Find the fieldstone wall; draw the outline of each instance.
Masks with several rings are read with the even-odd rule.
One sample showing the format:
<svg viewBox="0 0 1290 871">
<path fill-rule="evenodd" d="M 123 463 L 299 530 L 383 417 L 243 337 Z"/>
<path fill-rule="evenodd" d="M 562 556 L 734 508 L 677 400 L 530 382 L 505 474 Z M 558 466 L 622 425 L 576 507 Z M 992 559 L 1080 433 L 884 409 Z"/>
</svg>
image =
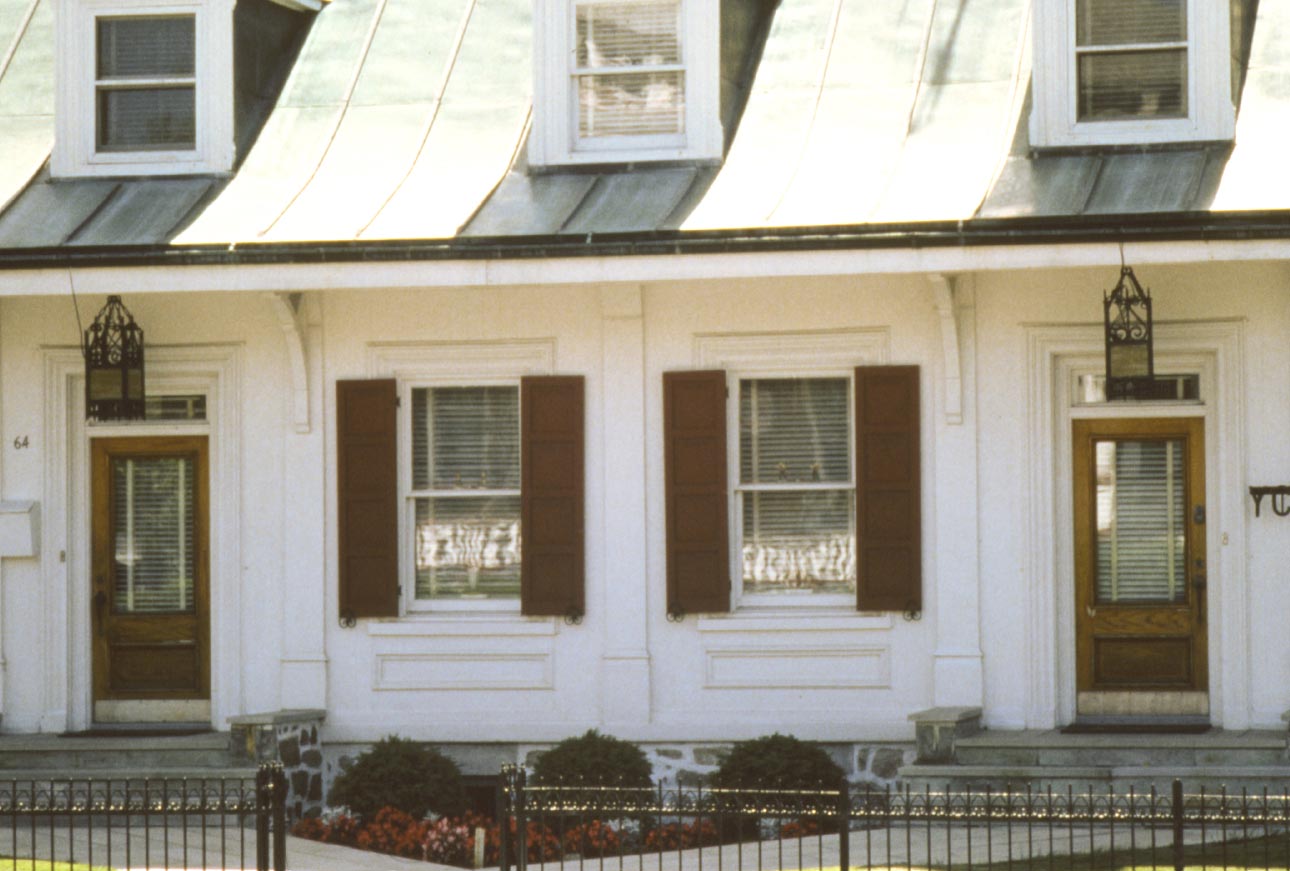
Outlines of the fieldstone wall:
<svg viewBox="0 0 1290 871">
<path fill-rule="evenodd" d="M 234 717 L 229 720 L 231 749 L 236 757 L 250 763 L 277 761 L 283 764 L 288 784 L 288 813 L 297 819 L 319 815 L 323 809 L 324 789 L 324 759 L 319 734 L 325 713 L 320 710 L 291 710 Z"/>
<path fill-rule="evenodd" d="M 819 744 L 842 769 L 852 785 L 867 784 L 878 787 L 895 786 L 898 781 L 898 771 L 901 766 L 912 763 L 916 755 L 915 747 L 905 744 L 823 743 Z M 715 772 L 731 748 L 731 743 L 677 744 L 641 744 L 653 767 L 655 782 L 677 782 L 684 786 L 696 785 L 709 775 Z"/>
</svg>

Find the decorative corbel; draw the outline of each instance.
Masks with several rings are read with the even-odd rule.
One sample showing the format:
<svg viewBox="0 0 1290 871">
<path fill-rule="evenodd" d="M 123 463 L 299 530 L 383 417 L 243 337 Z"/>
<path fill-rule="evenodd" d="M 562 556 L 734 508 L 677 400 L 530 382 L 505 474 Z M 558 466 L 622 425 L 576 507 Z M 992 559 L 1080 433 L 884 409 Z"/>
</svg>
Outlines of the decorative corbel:
<svg viewBox="0 0 1290 871">
<path fill-rule="evenodd" d="M 939 316 L 944 368 L 944 411 L 946 424 L 959 425 L 963 423 L 962 404 L 962 382 L 957 315 L 958 311 L 955 304 L 955 277 L 931 273 L 928 277 L 932 302 Z"/>
<path fill-rule="evenodd" d="M 302 297 L 301 293 L 271 292 L 265 294 L 271 305 L 283 332 L 292 379 L 292 402 L 293 418 L 296 432 L 302 434 L 310 432 L 310 414 L 308 372 L 306 354 L 305 329 L 299 317 Z"/>
</svg>

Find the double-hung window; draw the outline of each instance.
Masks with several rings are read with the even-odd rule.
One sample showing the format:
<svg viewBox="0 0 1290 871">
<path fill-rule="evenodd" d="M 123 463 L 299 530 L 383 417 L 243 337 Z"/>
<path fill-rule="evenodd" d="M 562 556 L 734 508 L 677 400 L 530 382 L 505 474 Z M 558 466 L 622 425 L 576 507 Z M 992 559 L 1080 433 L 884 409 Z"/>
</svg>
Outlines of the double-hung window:
<svg viewBox="0 0 1290 871">
<path fill-rule="evenodd" d="M 157 175 L 228 171 L 233 160 L 232 13 L 228 0 L 70 0 L 60 7 L 56 139 L 51 169 L 56 176 L 97 175 Z"/>
<path fill-rule="evenodd" d="M 742 377 L 738 379 L 737 477 L 735 507 L 742 594 L 739 601 L 749 603 L 784 601 L 784 596 L 809 596 L 820 603 L 841 596 L 840 603 L 852 601 L 855 591 L 855 489 L 852 452 L 854 443 L 851 376 L 844 375 L 814 377 Z"/>
<path fill-rule="evenodd" d="M 521 545 L 520 522 L 521 506 L 520 399 L 519 383 L 484 385 L 421 386 L 411 388 L 411 480 L 407 498 L 412 530 L 413 607 L 500 600 L 518 602 L 520 591 Z"/>
<path fill-rule="evenodd" d="M 1231 89 L 1230 13 L 1222 3 L 1211 0 L 1038 0 L 1035 10 L 1034 106 L 1031 129 L 1032 143 L 1039 147 L 1138 144 L 1230 139 L 1234 132 L 1234 110 Z"/>
<path fill-rule="evenodd" d="M 536 166 L 636 161 L 718 159 L 723 148 L 718 108 L 717 7 L 716 0 L 543 0 L 535 34 L 536 77 L 534 130 L 530 139 L 529 162 Z"/>
</svg>

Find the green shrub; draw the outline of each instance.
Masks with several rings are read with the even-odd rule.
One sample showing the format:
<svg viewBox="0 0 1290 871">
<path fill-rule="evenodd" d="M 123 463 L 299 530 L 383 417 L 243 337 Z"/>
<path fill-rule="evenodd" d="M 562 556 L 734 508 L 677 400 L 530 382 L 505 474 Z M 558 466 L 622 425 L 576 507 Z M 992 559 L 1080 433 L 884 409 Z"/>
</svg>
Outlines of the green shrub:
<svg viewBox="0 0 1290 871">
<path fill-rule="evenodd" d="M 651 766 L 642 750 L 634 743 L 598 733 L 593 728 L 581 736 L 565 739 L 541 755 L 534 765 L 533 783 L 549 785 L 567 784 L 647 787 L 651 786 Z"/>
<path fill-rule="evenodd" d="M 788 789 L 837 789 L 843 784 L 845 773 L 822 748 L 815 744 L 802 741 L 794 737 L 776 734 L 735 744 L 712 778 L 712 785 L 724 788 L 778 787 Z"/>
<path fill-rule="evenodd" d="M 336 778 L 328 795 L 328 803 L 333 806 L 344 806 L 369 822 L 381 808 L 394 807 L 419 820 L 431 811 L 439 815 L 459 815 L 465 807 L 465 796 L 460 771 L 454 762 L 430 747 L 392 735 L 383 739 L 361 755 L 349 769 Z"/>
</svg>

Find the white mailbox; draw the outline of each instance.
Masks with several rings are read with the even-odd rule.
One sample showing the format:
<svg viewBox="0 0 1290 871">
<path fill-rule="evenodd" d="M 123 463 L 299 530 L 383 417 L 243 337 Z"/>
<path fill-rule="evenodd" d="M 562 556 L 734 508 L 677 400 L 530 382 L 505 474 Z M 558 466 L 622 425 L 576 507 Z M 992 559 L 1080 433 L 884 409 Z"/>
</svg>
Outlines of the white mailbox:
<svg viewBox="0 0 1290 871">
<path fill-rule="evenodd" d="M 38 516 L 38 503 L 34 501 L 0 501 L 0 557 L 35 557 L 38 552 L 39 529 Z"/>
</svg>

